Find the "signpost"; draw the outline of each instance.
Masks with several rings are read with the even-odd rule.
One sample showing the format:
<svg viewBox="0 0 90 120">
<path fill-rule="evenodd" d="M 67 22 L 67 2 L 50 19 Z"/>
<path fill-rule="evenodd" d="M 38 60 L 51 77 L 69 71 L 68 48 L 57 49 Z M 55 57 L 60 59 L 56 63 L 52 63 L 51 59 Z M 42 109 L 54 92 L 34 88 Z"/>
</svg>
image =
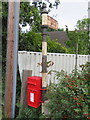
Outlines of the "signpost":
<svg viewBox="0 0 90 120">
<path fill-rule="evenodd" d="M 44 89 L 42 93 L 42 97 L 43 95 L 42 100 L 43 101 L 45 102 L 43 103 L 42 104 L 42 113 L 48 114 L 47 113 L 47 111 L 45 107 L 44 108 L 44 104 L 48 103 L 47 102 L 44 97 L 44 93 L 47 91 L 45 90 L 47 86 L 47 38 L 46 37 L 47 33 L 46 35 L 48 25 L 50 27 L 49 23 L 52 22 L 48 20 L 48 15 L 47 6 L 46 5 L 52 1 L 46 0 L 38 0 L 36 1 L 33 2 L 42 2 L 42 89 Z M 53 29 L 57 27 L 55 25 Z"/>
<path fill-rule="evenodd" d="M 47 15 L 48 13 L 46 9 L 46 4 L 43 4 L 42 9 L 42 89 L 46 89 L 47 84 L 46 79 L 47 81 L 47 42 L 46 38 L 47 39 L 46 37 L 47 33 L 46 35 L 47 27 L 48 27 L 47 24 Z M 42 103 L 42 104 L 42 114 L 44 112 L 45 114 L 44 103 Z M 44 91 L 41 93 L 43 94 L 46 92 Z M 44 97 L 42 101 L 44 101 L 45 103 L 45 101 Z"/>
</svg>

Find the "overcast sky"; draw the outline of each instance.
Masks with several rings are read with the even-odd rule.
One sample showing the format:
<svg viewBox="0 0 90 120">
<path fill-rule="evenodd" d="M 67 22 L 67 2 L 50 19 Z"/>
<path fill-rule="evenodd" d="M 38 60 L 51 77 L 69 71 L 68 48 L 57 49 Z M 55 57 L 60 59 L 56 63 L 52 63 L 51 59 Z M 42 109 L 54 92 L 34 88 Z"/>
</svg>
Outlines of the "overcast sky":
<svg viewBox="0 0 90 120">
<path fill-rule="evenodd" d="M 69 29 L 70 30 L 74 30 L 75 28 L 75 26 L 78 20 L 81 20 L 85 18 L 88 18 L 88 3 L 90 0 L 60 0 L 60 4 L 58 8 L 59 9 L 55 9 L 55 8 L 51 10 L 52 11 L 48 14 L 53 17 L 57 20 L 59 24 L 59 28 L 64 28 L 65 30 L 65 25 L 67 25 Z"/>
<path fill-rule="evenodd" d="M 59 4 L 58 9 L 54 8 L 50 10 L 52 11 L 49 13 L 50 16 L 57 20 L 59 24 L 59 28 L 62 29 L 60 28 L 64 28 L 64 31 L 66 27 L 64 26 L 67 25 L 70 31 L 71 30 L 75 30 L 75 26 L 78 20 L 81 20 L 85 18 L 88 18 L 88 3 L 90 0 L 60 0 L 60 6 Z M 25 28 L 23 28 L 26 32 L 26 28 L 28 31 L 30 26 L 29 25 Z M 51 1 L 53 4 L 55 0 L 48 0 L 50 1 Z M 47 0 L 42 0 L 43 2 L 47 1 Z M 48 3 L 46 2 L 46 3 L 48 7 Z"/>
</svg>

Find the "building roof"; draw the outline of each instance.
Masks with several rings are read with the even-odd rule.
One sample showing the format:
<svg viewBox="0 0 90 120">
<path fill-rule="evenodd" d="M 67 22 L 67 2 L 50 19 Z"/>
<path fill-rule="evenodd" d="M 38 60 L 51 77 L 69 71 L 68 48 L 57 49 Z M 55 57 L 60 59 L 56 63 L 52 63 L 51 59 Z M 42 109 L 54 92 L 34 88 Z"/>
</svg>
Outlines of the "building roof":
<svg viewBox="0 0 90 120">
<path fill-rule="evenodd" d="M 68 40 L 69 40 L 69 39 L 66 32 L 64 31 L 55 31 L 53 32 L 48 32 L 46 33 L 50 36 L 51 40 L 56 40 L 57 38 L 57 42 L 58 42 L 64 46 L 66 46 L 65 42 Z"/>
</svg>

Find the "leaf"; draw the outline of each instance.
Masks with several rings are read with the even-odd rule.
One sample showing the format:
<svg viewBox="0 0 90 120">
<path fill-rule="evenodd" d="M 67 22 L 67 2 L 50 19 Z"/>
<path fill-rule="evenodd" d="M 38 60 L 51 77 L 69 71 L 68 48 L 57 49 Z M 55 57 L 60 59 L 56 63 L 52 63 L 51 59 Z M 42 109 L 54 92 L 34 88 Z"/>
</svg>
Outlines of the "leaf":
<svg viewBox="0 0 90 120">
<path fill-rule="evenodd" d="M 77 112 L 79 112 L 81 110 L 77 108 L 78 109 L 73 109 Z"/>
</svg>

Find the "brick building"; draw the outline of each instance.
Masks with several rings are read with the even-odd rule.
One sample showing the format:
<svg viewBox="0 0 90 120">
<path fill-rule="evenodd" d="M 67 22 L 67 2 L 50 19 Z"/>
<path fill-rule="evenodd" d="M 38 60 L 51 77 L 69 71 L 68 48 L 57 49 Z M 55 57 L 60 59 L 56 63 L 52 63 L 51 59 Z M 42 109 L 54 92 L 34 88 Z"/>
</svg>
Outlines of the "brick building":
<svg viewBox="0 0 90 120">
<path fill-rule="evenodd" d="M 53 18 L 49 16 L 47 17 L 48 21 L 48 26 L 53 29 L 58 30 L 58 24 L 57 20 L 56 20 Z"/>
</svg>

